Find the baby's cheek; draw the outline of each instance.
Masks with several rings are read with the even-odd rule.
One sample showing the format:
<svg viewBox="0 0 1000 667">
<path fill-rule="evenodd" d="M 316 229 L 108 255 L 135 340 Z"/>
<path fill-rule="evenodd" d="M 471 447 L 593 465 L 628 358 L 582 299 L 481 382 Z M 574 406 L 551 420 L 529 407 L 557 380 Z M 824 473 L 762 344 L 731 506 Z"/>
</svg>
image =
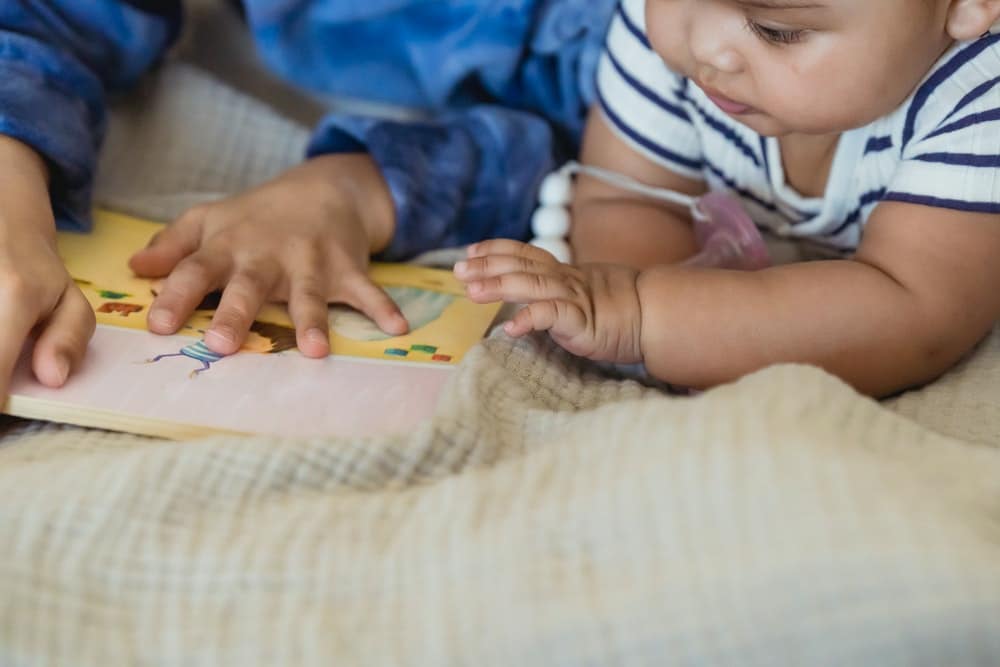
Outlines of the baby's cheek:
<svg viewBox="0 0 1000 667">
<path fill-rule="evenodd" d="M 658 1 L 648 1 L 646 5 L 647 36 L 653 48 L 664 61 L 670 70 L 683 76 L 688 76 L 690 67 L 685 49 L 686 37 L 682 28 L 683 24 L 677 6 L 682 3 Z"/>
</svg>

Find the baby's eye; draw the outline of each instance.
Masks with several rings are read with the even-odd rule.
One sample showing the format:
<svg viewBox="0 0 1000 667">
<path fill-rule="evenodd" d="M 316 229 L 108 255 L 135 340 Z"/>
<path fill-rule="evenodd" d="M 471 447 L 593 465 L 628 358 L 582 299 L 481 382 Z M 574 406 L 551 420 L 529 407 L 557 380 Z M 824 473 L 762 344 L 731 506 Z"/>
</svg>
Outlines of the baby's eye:
<svg viewBox="0 0 1000 667">
<path fill-rule="evenodd" d="M 763 40 L 769 43 L 783 45 L 798 43 L 802 40 L 805 34 L 805 30 L 786 30 L 770 28 L 748 18 L 747 25 L 749 30 Z"/>
</svg>

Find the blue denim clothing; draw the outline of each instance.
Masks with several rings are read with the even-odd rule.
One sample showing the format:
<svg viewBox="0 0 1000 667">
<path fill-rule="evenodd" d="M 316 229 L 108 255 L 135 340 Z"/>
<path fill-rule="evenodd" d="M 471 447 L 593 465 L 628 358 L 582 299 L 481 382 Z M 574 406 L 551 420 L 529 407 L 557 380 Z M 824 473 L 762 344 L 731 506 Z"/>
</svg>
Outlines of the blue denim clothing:
<svg viewBox="0 0 1000 667">
<path fill-rule="evenodd" d="M 333 113 L 322 120 L 310 143 L 309 154 L 367 150 L 382 168 L 397 206 L 397 235 L 384 257 L 397 260 L 421 251 L 496 236 L 525 238 L 535 190 L 543 175 L 577 148 L 587 107 L 594 98 L 594 74 L 615 0 L 244 0 L 248 26 L 267 65 L 292 82 L 324 95 L 359 98 L 426 110 L 426 121 L 407 123 Z M 0 131 L 25 141 L 46 156 L 53 170 L 52 197 L 61 227 L 88 227 L 92 173 L 105 122 L 105 93 L 128 88 L 163 56 L 178 32 L 182 17 L 178 0 L 5 0 L 0 5 Z"/>
</svg>

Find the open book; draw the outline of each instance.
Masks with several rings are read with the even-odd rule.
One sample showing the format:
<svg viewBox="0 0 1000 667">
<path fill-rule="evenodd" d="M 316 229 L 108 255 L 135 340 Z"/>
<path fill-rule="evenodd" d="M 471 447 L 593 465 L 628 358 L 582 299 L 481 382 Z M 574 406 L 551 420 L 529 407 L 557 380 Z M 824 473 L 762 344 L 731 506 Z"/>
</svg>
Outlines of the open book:
<svg viewBox="0 0 1000 667">
<path fill-rule="evenodd" d="M 332 355 L 324 360 L 308 359 L 296 351 L 294 330 L 285 308 L 270 304 L 259 313 L 246 344 L 238 354 L 221 358 L 205 346 L 200 340 L 212 317 L 212 303 L 208 299 L 176 336 L 158 336 L 146 330 L 146 314 L 158 286 L 152 281 L 136 278 L 127 267 L 128 257 L 146 244 L 161 225 L 100 211 L 91 234 L 59 233 L 59 251 L 69 271 L 95 309 L 98 325 L 83 365 L 61 389 L 48 389 L 35 380 L 29 368 L 30 347 L 25 350 L 14 376 L 5 412 L 11 415 L 179 439 L 216 432 L 257 433 L 296 437 L 327 435 L 377 435 L 407 430 L 431 413 L 451 369 L 484 334 L 500 308 L 471 303 L 449 271 L 402 264 L 373 264 L 370 275 L 397 303 L 411 326 L 409 334 L 392 338 L 381 332 L 368 318 L 347 307 L 335 306 L 329 310 Z"/>
</svg>

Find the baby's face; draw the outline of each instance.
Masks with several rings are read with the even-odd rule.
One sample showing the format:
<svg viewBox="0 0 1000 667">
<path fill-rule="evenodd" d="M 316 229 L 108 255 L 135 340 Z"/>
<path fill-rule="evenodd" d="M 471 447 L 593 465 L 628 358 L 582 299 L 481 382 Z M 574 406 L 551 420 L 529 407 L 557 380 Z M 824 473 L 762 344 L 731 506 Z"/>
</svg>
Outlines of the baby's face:
<svg viewBox="0 0 1000 667">
<path fill-rule="evenodd" d="M 673 70 L 694 80 L 723 110 L 766 137 L 792 133 L 819 134 L 837 133 L 868 124 L 900 107 L 952 42 L 946 31 L 948 0 L 647 0 L 647 31 L 655 49 Z"/>
</svg>

